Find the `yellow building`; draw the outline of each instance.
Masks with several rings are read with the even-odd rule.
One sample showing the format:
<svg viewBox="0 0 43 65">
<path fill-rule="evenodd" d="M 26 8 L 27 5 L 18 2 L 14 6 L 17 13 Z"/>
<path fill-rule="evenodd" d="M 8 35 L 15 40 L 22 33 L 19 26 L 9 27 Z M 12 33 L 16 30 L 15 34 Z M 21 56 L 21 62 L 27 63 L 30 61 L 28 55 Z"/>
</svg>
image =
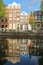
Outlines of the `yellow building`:
<svg viewBox="0 0 43 65">
<path fill-rule="evenodd" d="M 15 30 L 16 29 L 17 31 L 17 27 L 19 20 L 20 22 L 20 7 L 21 9 L 20 4 L 15 3 L 17 2 L 12 2 L 14 3 L 8 5 L 7 7 L 7 11 L 8 21 L 9 24 L 8 25 L 9 30 Z"/>
</svg>

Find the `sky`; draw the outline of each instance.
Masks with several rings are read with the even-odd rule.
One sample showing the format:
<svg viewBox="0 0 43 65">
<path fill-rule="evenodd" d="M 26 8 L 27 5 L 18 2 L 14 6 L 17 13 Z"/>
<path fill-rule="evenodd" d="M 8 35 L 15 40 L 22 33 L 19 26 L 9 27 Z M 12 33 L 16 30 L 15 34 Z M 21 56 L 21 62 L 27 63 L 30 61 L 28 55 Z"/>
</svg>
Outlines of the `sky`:
<svg viewBox="0 0 43 65">
<path fill-rule="evenodd" d="M 30 13 L 30 11 L 35 11 L 40 9 L 40 0 L 3 0 L 6 5 L 11 4 L 13 2 L 20 3 L 21 5 L 21 12 L 23 11 L 27 11 L 25 12 Z"/>
</svg>

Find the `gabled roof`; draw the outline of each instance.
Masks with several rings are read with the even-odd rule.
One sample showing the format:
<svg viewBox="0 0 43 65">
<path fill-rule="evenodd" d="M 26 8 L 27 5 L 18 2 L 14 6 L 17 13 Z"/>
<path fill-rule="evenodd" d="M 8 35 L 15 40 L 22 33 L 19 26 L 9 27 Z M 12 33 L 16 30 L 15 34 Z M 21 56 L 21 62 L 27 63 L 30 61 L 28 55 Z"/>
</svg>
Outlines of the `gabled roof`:
<svg viewBox="0 0 43 65">
<path fill-rule="evenodd" d="M 13 6 L 17 7 L 16 6 L 18 7 L 19 6 L 20 8 L 21 4 L 14 2 L 10 4 L 8 4 L 8 7 L 15 7 Z"/>
<path fill-rule="evenodd" d="M 27 14 L 24 10 L 21 14 L 22 15 L 28 15 L 28 12 Z"/>
</svg>

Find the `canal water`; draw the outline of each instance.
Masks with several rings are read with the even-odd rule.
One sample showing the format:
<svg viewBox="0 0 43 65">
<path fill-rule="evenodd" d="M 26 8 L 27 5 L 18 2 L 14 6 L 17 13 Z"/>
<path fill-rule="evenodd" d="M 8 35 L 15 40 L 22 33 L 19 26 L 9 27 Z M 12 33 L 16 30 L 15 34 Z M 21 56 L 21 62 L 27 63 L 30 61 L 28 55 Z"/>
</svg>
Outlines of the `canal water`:
<svg viewBox="0 0 43 65">
<path fill-rule="evenodd" d="M 35 39 L 36 38 L 32 39 L 28 39 L 30 38 L 26 39 L 27 38 L 23 39 L 19 39 L 15 38 L 17 39 L 11 38 L 0 38 L 0 65 L 43 65 L 43 39 L 39 39 L 41 38 Z"/>
</svg>

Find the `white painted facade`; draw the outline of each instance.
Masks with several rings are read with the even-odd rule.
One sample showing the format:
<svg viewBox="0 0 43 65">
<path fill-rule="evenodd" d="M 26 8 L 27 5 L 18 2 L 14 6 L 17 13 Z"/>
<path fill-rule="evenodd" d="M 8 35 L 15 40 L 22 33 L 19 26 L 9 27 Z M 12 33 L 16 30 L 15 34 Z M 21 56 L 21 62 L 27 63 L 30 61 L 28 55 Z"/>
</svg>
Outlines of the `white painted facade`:
<svg viewBox="0 0 43 65">
<path fill-rule="evenodd" d="M 28 30 L 32 30 L 32 27 L 29 23 L 28 26 Z"/>
<path fill-rule="evenodd" d="M 24 31 L 31 30 L 31 26 L 28 22 L 28 15 L 24 10 L 21 14 L 20 19 L 21 24 L 22 22 L 22 30 Z"/>
</svg>

